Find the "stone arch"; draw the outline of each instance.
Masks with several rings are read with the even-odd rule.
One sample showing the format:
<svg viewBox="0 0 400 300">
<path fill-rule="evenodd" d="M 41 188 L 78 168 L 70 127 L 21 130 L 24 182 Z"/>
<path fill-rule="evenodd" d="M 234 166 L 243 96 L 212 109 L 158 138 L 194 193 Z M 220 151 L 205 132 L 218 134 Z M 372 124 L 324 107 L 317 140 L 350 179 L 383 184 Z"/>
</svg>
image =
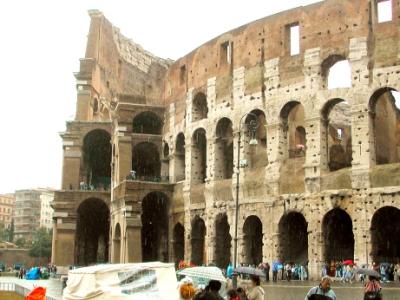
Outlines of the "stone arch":
<svg viewBox="0 0 400 300">
<path fill-rule="evenodd" d="M 214 167 L 215 167 L 214 174 L 216 180 L 223 179 L 227 179 L 232 178 L 233 170 L 233 134 L 232 123 L 230 119 L 226 118 L 223 118 L 218 121 L 216 128 L 215 154 L 215 158 Z"/>
<path fill-rule="evenodd" d="M 113 263 L 120 263 L 121 247 L 121 227 L 119 223 L 117 223 L 114 230 L 113 239 L 113 259 Z"/>
<path fill-rule="evenodd" d="M 369 103 L 369 107 L 371 112 L 373 129 L 373 133 L 375 145 L 376 164 L 387 164 L 400 162 L 400 112 L 395 103 L 395 99 L 393 93 L 398 91 L 389 87 L 384 87 L 375 91 L 371 97 Z"/>
<path fill-rule="evenodd" d="M 372 250 L 371 255 L 374 261 L 379 263 L 384 262 L 395 263 L 400 261 L 400 209 L 392 206 L 384 206 L 376 211 L 373 216 L 371 222 L 371 234 Z"/>
<path fill-rule="evenodd" d="M 86 134 L 83 140 L 83 164 L 81 170 L 81 177 L 80 182 L 81 189 L 103 189 L 108 190 L 111 182 L 111 154 L 112 150 L 111 143 L 111 137 L 109 133 L 102 129 L 95 129 Z"/>
<path fill-rule="evenodd" d="M 82 266 L 98 263 L 103 263 L 108 261 L 108 245 L 110 221 L 110 213 L 109 208 L 105 202 L 97 198 L 89 198 L 84 201 L 78 206 L 77 213 L 77 221 L 75 239 L 75 264 Z"/>
<path fill-rule="evenodd" d="M 308 260 L 308 231 L 307 233 L 308 224 L 304 216 L 299 212 L 291 211 L 284 214 L 281 218 L 278 225 L 279 231 L 280 259 L 285 262 L 291 262 L 305 265 Z"/>
<path fill-rule="evenodd" d="M 174 262 L 177 264 L 182 260 L 184 259 L 184 245 L 185 247 L 184 240 L 184 227 L 180 222 L 176 223 L 173 229 L 173 248 Z"/>
<path fill-rule="evenodd" d="M 346 88 L 351 87 L 352 80 L 351 79 L 351 67 L 349 62 L 345 56 L 340 54 L 333 54 L 326 57 L 321 64 L 321 74 L 323 81 L 323 88 L 327 87 L 328 89 L 341 88 Z"/>
<path fill-rule="evenodd" d="M 153 181 L 157 180 L 160 176 L 161 167 L 160 156 L 158 151 L 158 147 L 154 144 L 150 142 L 141 142 L 133 147 L 132 152 L 132 170 L 136 172 L 136 177 L 141 180 L 146 180 Z"/>
<path fill-rule="evenodd" d="M 185 160 L 186 156 L 185 153 L 185 138 L 184 134 L 181 132 L 177 135 L 175 145 L 175 179 L 176 181 L 180 181 L 185 180 L 186 168 L 186 164 Z"/>
<path fill-rule="evenodd" d="M 262 222 L 256 215 L 252 215 L 247 217 L 244 223 L 243 228 L 244 262 L 246 264 L 258 266 L 262 262 L 263 256 L 262 248 L 263 246 L 263 235 Z"/>
<path fill-rule="evenodd" d="M 300 133 L 305 135 L 305 130 L 298 131 L 297 129 L 301 127 L 305 128 L 305 114 L 303 105 L 297 101 L 290 101 L 284 105 L 280 113 L 281 120 L 283 124 L 284 134 L 286 137 L 286 145 L 288 150 L 288 154 L 289 158 L 292 158 L 305 156 L 306 144 L 296 144 L 297 140 L 301 140 L 299 138 Z M 306 143 L 306 136 L 300 136 L 302 141 Z"/>
<path fill-rule="evenodd" d="M 191 170 L 192 168 L 191 177 L 192 183 L 204 183 L 207 176 L 207 143 L 206 132 L 203 128 L 199 128 L 194 131 L 192 138 L 191 164 Z"/>
<path fill-rule="evenodd" d="M 323 219 L 322 226 L 324 245 L 324 257 L 326 262 L 337 261 L 341 261 L 349 259 L 354 260 L 354 238 L 352 220 L 346 211 L 340 208 L 336 207 L 326 213 Z"/>
<path fill-rule="evenodd" d="M 230 227 L 226 213 L 222 213 L 217 215 L 215 222 L 215 254 L 214 252 L 215 258 L 215 262 L 217 266 L 225 270 L 231 260 L 231 242 L 232 238 L 230 234 Z"/>
<path fill-rule="evenodd" d="M 344 168 L 351 167 L 352 155 L 352 124 L 349 104 L 343 99 L 339 98 L 335 98 L 330 100 L 326 103 L 321 111 L 322 118 L 324 123 L 325 132 L 326 156 L 327 154 L 328 167 L 330 171 L 335 171 Z"/>
<path fill-rule="evenodd" d="M 257 122 L 257 128 L 254 137 L 250 136 L 252 135 L 248 128 L 245 128 L 245 134 L 243 138 L 243 145 L 245 153 L 245 157 L 248 160 L 249 168 L 265 167 L 268 163 L 267 150 L 266 120 L 265 112 L 259 109 L 253 109 L 247 116 L 245 120 L 245 124 L 250 124 L 250 122 L 255 121 Z M 252 137 L 256 139 L 258 143 L 256 146 L 252 145 L 250 147 L 249 142 Z"/>
<path fill-rule="evenodd" d="M 162 129 L 163 123 L 162 121 L 157 114 L 154 113 L 149 111 L 145 111 L 140 113 L 133 118 L 132 125 L 132 131 L 133 133 L 142 134 L 148 134 L 159 135 L 162 133 Z"/>
<path fill-rule="evenodd" d="M 199 92 L 194 96 L 192 104 L 192 122 L 198 121 L 207 118 L 208 112 L 207 96 L 203 93 Z"/>
<path fill-rule="evenodd" d="M 191 237 L 191 247 L 192 251 L 191 256 L 191 261 L 196 265 L 203 265 L 205 262 L 205 242 L 206 228 L 204 220 L 200 217 L 199 216 L 195 216 L 192 222 Z"/>
<path fill-rule="evenodd" d="M 141 214 L 142 226 L 141 232 L 142 240 L 142 254 L 144 262 L 151 261 L 159 261 L 168 262 L 168 229 L 169 221 L 168 217 L 169 207 L 169 201 L 168 196 L 161 192 L 150 192 L 142 199 L 142 216 Z"/>
</svg>

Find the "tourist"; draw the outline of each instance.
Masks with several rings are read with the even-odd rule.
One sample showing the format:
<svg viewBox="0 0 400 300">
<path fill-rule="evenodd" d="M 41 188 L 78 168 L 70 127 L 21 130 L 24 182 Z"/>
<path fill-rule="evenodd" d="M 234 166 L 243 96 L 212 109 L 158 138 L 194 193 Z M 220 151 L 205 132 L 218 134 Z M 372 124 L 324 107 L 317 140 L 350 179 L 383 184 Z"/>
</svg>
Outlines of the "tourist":
<svg viewBox="0 0 400 300">
<path fill-rule="evenodd" d="M 238 293 L 235 289 L 230 289 L 227 293 L 227 300 L 241 300 Z"/>
<path fill-rule="evenodd" d="M 278 264 L 277 263 L 273 263 L 272 268 L 273 282 L 277 282 L 278 266 Z"/>
<path fill-rule="evenodd" d="M 248 300 L 246 293 L 243 288 L 239 287 L 238 286 L 237 291 L 238 295 L 240 300 Z"/>
<path fill-rule="evenodd" d="M 400 262 L 399 262 L 395 265 L 394 270 L 394 281 L 400 282 Z"/>
<path fill-rule="evenodd" d="M 201 292 L 196 294 L 193 299 L 194 300 L 218 300 L 221 298 L 217 298 L 215 294 L 210 291 L 205 290 Z"/>
<path fill-rule="evenodd" d="M 266 282 L 269 282 L 269 278 L 270 266 L 268 262 L 267 261 L 264 265 L 264 271 L 266 278 Z"/>
<path fill-rule="evenodd" d="M 288 262 L 285 266 L 286 278 L 288 282 L 290 282 L 292 273 L 292 268 L 290 264 Z"/>
<path fill-rule="evenodd" d="M 193 282 L 191 278 L 187 277 L 184 277 L 179 283 L 179 289 L 180 299 L 183 300 L 192 300 L 195 294 L 195 289 L 193 286 Z"/>
<path fill-rule="evenodd" d="M 250 287 L 248 293 L 247 291 L 247 296 L 248 300 L 264 300 L 264 295 L 265 293 L 263 289 L 260 285 L 260 278 L 257 276 L 252 275 L 251 278 Z"/>
<path fill-rule="evenodd" d="M 316 298 L 316 295 L 320 295 L 324 296 L 333 300 L 336 300 L 336 296 L 334 292 L 331 288 L 331 278 L 327 276 L 323 276 L 321 280 L 320 284 L 310 289 L 305 298 L 305 300 L 312 300 Z"/>
<path fill-rule="evenodd" d="M 219 294 L 219 292 L 221 288 L 221 282 L 220 282 L 216 280 L 210 280 L 207 287 L 206 286 L 205 290 L 210 292 L 211 293 L 215 295 L 216 299 L 220 300 L 224 300 L 223 299 Z"/>
<path fill-rule="evenodd" d="M 227 268 L 226 273 L 226 274 L 229 279 L 232 279 L 233 275 L 234 269 L 231 263 L 230 262 Z"/>
<path fill-rule="evenodd" d="M 369 281 L 366 283 L 364 291 L 364 300 L 373 300 L 373 299 L 377 300 L 381 300 L 382 298 L 382 293 L 381 291 L 382 289 L 379 282 L 376 277 L 370 276 L 369 277 Z"/>
</svg>

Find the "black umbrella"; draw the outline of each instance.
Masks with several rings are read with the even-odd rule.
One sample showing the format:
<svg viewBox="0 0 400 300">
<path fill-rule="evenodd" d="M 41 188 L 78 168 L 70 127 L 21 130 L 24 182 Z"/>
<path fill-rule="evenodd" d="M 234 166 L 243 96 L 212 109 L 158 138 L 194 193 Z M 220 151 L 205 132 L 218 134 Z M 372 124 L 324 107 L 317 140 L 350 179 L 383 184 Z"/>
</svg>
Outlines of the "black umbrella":
<svg viewBox="0 0 400 300">
<path fill-rule="evenodd" d="M 380 278 L 381 277 L 379 273 L 376 271 L 372 269 L 363 268 L 360 268 L 356 269 L 356 274 L 361 274 L 374 277 L 376 278 Z"/>
<path fill-rule="evenodd" d="M 261 270 L 255 268 L 249 267 L 238 267 L 233 271 L 239 274 L 253 275 L 261 277 L 265 277 L 265 273 Z"/>
</svg>

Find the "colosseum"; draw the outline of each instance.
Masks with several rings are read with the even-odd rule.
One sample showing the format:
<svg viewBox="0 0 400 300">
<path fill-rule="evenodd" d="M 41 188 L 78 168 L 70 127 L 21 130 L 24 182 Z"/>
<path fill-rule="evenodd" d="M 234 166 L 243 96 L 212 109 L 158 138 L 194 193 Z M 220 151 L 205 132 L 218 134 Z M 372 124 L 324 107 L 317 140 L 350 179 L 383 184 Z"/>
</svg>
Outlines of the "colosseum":
<svg viewBox="0 0 400 300">
<path fill-rule="evenodd" d="M 84 265 L 100 262 L 179 261 L 183 259 L 199 264 L 215 264 L 223 268 L 233 259 L 236 224 L 239 263 L 252 264 L 279 259 L 308 265 L 311 279 L 318 277 L 324 262 L 353 258 L 356 263 L 393 262 L 400 260 L 400 111 L 396 105 L 396 98 L 400 85 L 400 0 L 327 0 L 315 4 L 290 10 L 252 22 L 218 36 L 176 61 L 156 57 L 124 36 L 97 10 L 88 11 L 91 19 L 85 57 L 80 60 L 80 71 L 75 73 L 77 95 L 75 119 L 66 123 L 66 131 L 61 134 L 63 145 L 63 166 L 62 189 L 55 193 L 54 210 L 53 262 L 59 266 Z M 348 87 L 331 87 L 331 76 L 348 77 Z M 334 73 L 337 63 L 348 65 L 348 72 Z M 389 17 L 381 18 L 380 9 L 390 10 Z"/>
</svg>

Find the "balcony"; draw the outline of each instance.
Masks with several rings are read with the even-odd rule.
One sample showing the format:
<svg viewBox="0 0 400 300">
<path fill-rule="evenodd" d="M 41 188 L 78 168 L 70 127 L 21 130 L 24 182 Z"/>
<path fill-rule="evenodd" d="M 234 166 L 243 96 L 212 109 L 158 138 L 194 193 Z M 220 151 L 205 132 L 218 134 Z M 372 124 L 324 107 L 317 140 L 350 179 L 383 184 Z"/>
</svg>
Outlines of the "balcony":
<svg viewBox="0 0 400 300">
<path fill-rule="evenodd" d="M 91 182 L 86 182 L 84 181 L 80 183 L 79 189 L 82 191 L 110 191 L 111 185 L 111 178 L 109 177 L 98 177 L 96 178 L 91 180 Z"/>
</svg>

